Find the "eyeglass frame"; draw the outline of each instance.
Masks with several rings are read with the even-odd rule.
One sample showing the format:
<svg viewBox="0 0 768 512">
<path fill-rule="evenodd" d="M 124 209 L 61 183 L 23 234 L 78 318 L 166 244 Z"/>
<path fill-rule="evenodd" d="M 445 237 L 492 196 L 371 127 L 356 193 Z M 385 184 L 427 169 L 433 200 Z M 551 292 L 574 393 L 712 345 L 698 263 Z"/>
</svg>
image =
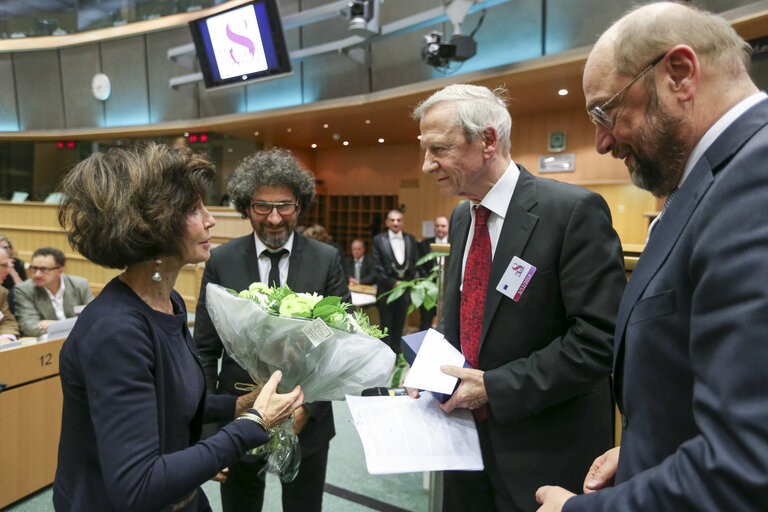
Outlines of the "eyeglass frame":
<svg viewBox="0 0 768 512">
<path fill-rule="evenodd" d="M 652 62 L 637 74 L 635 75 L 633 79 L 624 86 L 615 94 L 601 105 L 595 105 L 587 109 L 587 113 L 590 119 L 593 124 L 602 126 L 610 130 L 614 125 L 613 118 L 606 113 L 605 110 L 611 108 L 612 104 L 636 82 L 656 65 L 664 59 L 668 52 L 667 51 L 655 58 Z"/>
<path fill-rule="evenodd" d="M 39 271 L 44 275 L 48 275 L 51 271 L 63 268 L 63 266 L 48 267 L 30 266 L 28 269 L 30 274 L 34 275 L 35 272 Z"/>
<path fill-rule="evenodd" d="M 257 215 L 261 215 L 266 216 L 270 215 L 275 208 L 281 217 L 288 217 L 295 214 L 298 210 L 299 206 L 299 202 L 284 202 L 254 201 L 250 203 L 250 207 L 253 213 Z M 284 213 L 280 211 L 280 206 L 292 206 L 295 208 L 289 213 Z M 266 207 L 266 205 L 270 207 L 269 211 L 265 213 L 260 212 L 256 210 L 256 205 Z"/>
</svg>

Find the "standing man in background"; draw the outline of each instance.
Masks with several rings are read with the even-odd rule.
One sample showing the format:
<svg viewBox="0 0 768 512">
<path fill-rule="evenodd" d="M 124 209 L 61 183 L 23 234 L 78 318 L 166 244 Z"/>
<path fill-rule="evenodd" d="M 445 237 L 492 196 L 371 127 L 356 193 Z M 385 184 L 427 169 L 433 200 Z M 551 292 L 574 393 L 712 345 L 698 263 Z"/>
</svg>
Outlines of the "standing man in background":
<svg viewBox="0 0 768 512">
<path fill-rule="evenodd" d="M 557 487 L 542 487 L 537 494 L 542 511 L 592 512 L 679 511 L 719 511 L 760 512 L 768 510 L 768 301 L 768 223 L 764 213 L 768 198 L 768 98 L 750 79 L 750 47 L 723 18 L 688 5 L 666 2 L 641 6 L 625 15 L 600 37 L 586 63 L 583 80 L 588 114 L 596 126 L 597 152 L 623 159 L 635 184 L 659 197 L 669 197 L 633 272 L 619 309 L 614 347 L 614 392 L 622 417 L 622 445 L 598 458 L 586 476 L 582 497 Z M 580 485 L 565 488 L 578 492 Z"/>
<path fill-rule="evenodd" d="M 258 280 L 272 286 L 286 285 L 296 292 L 317 293 L 326 296 L 340 296 L 344 302 L 352 302 L 341 264 L 341 255 L 335 247 L 308 238 L 294 231 L 299 215 L 308 208 L 314 198 L 315 186 L 313 176 L 299 166 L 289 151 L 276 149 L 257 153 L 244 159 L 235 172 L 228 186 L 229 197 L 239 213 L 250 221 L 254 233 L 230 241 L 213 250 L 205 268 L 197 307 L 194 337 L 200 353 L 208 387 L 208 393 L 245 394 L 236 388 L 237 383 L 253 383 L 248 373 L 225 353 L 220 339 L 209 317 L 205 302 L 207 282 L 240 291 Z M 291 483 L 282 483 L 282 505 L 285 512 L 319 512 L 322 507 L 329 443 L 335 432 L 331 402 L 306 403 L 295 411 L 294 430 L 299 436 L 302 457 L 298 476 Z M 265 480 L 259 472 L 265 464 L 261 456 L 246 455 L 225 474 L 219 474 L 223 512 L 258 512 L 262 509 Z M 221 373 L 216 369 L 221 358 Z"/>
<path fill-rule="evenodd" d="M 445 511 L 535 511 L 535 492 L 541 481 L 580 483 L 585 469 L 595 457 L 613 445 L 613 409 L 609 385 L 615 315 L 626 281 L 620 242 L 611 225 L 610 211 L 602 197 L 584 188 L 534 176 L 510 159 L 510 118 L 503 98 L 486 88 L 472 85 L 452 85 L 432 95 L 415 109 L 414 117 L 420 120 L 421 145 L 426 153 L 422 171 L 434 177 L 442 194 L 468 198 L 453 211 L 450 224 L 451 246 L 445 289 L 445 311 L 439 327 L 448 341 L 461 350 L 472 368 L 442 367 L 443 372 L 461 378 L 458 388 L 442 407 L 447 413 L 458 407 L 473 409 L 485 468 L 481 471 L 445 471 L 443 505 Z"/>
<path fill-rule="evenodd" d="M 31 278 L 13 287 L 16 318 L 19 322 L 22 336 L 40 336 L 46 333 L 50 322 L 74 317 L 80 312 L 75 309 L 88 303 L 94 298 L 88 281 L 82 277 L 65 274 L 66 257 L 61 250 L 51 247 L 44 247 L 36 250 L 33 254 L 29 271 Z"/>
<path fill-rule="evenodd" d="M 366 250 L 365 243 L 360 239 L 354 239 L 351 243 L 351 256 L 345 257 L 343 265 L 345 273 L 349 280 L 349 284 L 356 284 L 371 285 L 376 283 L 376 270 L 372 258 L 366 254 Z"/>
<path fill-rule="evenodd" d="M 437 216 L 434 222 L 434 236 L 425 239 L 419 242 L 420 258 L 432 252 L 430 246 L 433 243 L 448 244 L 449 221 L 447 217 L 443 216 Z M 419 330 L 422 331 L 430 328 L 436 315 L 437 308 L 436 306 L 428 310 L 423 305 L 419 307 L 420 315 L 420 323 Z M 429 276 L 433 267 L 438 263 L 435 259 L 422 265 L 421 273 L 424 277 Z"/>
<path fill-rule="evenodd" d="M 391 210 L 387 215 L 385 223 L 388 228 L 386 232 L 376 235 L 373 240 L 373 257 L 377 278 L 377 306 L 379 311 L 381 326 L 388 328 L 388 335 L 381 340 L 389 345 L 398 357 L 399 364 L 403 363 L 401 344 L 401 339 L 410 300 L 407 294 L 388 304 L 387 298 L 380 295 L 390 290 L 402 281 L 417 278 L 419 273 L 416 263 L 419 257 L 419 250 L 416 240 L 412 235 L 402 232 L 403 214 L 398 210 Z"/>
</svg>

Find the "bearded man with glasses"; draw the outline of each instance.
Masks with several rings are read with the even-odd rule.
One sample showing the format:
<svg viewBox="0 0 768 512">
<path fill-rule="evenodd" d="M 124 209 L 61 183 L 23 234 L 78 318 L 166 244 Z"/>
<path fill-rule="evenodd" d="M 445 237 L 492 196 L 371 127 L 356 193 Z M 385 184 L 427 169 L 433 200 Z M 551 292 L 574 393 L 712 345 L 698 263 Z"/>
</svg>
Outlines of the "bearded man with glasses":
<svg viewBox="0 0 768 512">
<path fill-rule="evenodd" d="M 768 292 L 768 223 L 763 212 L 768 199 L 768 96 L 750 79 L 750 47 L 723 18 L 685 4 L 661 2 L 635 8 L 602 34 L 586 62 L 583 81 L 588 114 L 596 125 L 596 151 L 623 160 L 635 184 L 659 197 L 669 196 L 625 290 L 616 320 L 613 367 L 614 396 L 621 413 L 621 445 L 598 457 L 586 474 L 581 497 L 556 486 L 544 486 L 536 493 L 542 512 L 726 511 L 761 512 L 768 510 L 768 350 Z"/>
<path fill-rule="evenodd" d="M 51 322 L 75 317 L 83 307 L 94 299 L 87 278 L 65 274 L 66 257 L 62 251 L 53 247 L 43 247 L 34 251 L 28 273 L 29 279 L 14 287 L 14 307 L 16 316 L 20 326 L 21 335 L 38 337 L 46 333 Z"/>
<path fill-rule="evenodd" d="M 295 231 L 298 218 L 310 205 L 315 195 L 315 183 L 312 175 L 300 167 L 289 151 L 277 149 L 257 153 L 244 159 L 238 167 L 228 185 L 228 194 L 237 211 L 251 222 L 253 233 L 230 241 L 212 250 L 204 271 L 196 314 L 194 338 L 197 344 L 207 379 L 208 393 L 245 394 L 236 388 L 237 383 L 253 383 L 248 373 L 227 355 L 207 312 L 205 288 L 209 282 L 239 291 L 258 281 L 274 286 L 287 285 L 294 291 L 340 296 L 344 302 L 352 302 L 343 268 L 341 253 L 334 247 L 308 238 Z M 294 481 L 282 484 L 283 511 L 321 511 L 329 442 L 335 434 L 331 402 L 306 403 L 295 411 L 294 430 L 299 436 L 302 457 L 298 475 Z M 258 474 L 265 462 L 260 456 L 246 455 L 226 473 L 219 473 L 223 512 L 254 512 L 261 511 L 264 493 L 264 477 Z M 218 373 L 219 358 L 222 369 Z"/>
</svg>

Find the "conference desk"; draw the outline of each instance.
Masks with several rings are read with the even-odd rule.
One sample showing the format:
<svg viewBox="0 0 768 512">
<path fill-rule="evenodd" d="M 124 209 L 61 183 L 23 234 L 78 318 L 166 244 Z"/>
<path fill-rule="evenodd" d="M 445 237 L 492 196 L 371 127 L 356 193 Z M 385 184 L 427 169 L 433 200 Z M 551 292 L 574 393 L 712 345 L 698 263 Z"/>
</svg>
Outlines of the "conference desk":
<svg viewBox="0 0 768 512">
<path fill-rule="evenodd" d="M 24 339 L 21 346 L 0 350 L 0 382 L 6 386 L 0 394 L 0 509 L 52 483 L 56 467 L 62 408 L 62 395 L 59 377 L 59 352 L 65 339 L 37 342 L 33 339 Z"/>
</svg>

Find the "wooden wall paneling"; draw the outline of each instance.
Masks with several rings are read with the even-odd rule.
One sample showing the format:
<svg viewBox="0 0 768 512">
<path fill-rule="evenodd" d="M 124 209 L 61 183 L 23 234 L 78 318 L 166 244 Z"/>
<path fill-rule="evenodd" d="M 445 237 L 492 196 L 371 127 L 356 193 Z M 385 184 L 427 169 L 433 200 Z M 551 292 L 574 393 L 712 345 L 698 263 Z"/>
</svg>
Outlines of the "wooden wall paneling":
<svg viewBox="0 0 768 512">
<path fill-rule="evenodd" d="M 323 183 L 329 194 L 355 194 L 396 195 L 402 179 L 416 179 L 420 173 L 422 156 L 417 140 L 412 144 L 380 144 L 371 146 L 342 148 L 338 145 L 339 149 L 327 149 L 318 151 L 316 158 L 316 175 Z"/>
<path fill-rule="evenodd" d="M 61 385 L 58 376 L 53 376 L 0 393 L 0 409 L 3 420 L 3 434 L 0 438 L 0 508 L 52 483 L 56 468 L 61 421 L 62 401 Z"/>
<path fill-rule="evenodd" d="M 654 210 L 656 199 L 648 192 L 640 189 L 630 183 L 625 184 L 606 184 L 586 185 L 587 188 L 602 195 L 608 204 L 611 211 L 613 225 L 621 240 L 622 244 L 645 244 L 649 222 L 647 217 L 642 214 Z"/>
</svg>

